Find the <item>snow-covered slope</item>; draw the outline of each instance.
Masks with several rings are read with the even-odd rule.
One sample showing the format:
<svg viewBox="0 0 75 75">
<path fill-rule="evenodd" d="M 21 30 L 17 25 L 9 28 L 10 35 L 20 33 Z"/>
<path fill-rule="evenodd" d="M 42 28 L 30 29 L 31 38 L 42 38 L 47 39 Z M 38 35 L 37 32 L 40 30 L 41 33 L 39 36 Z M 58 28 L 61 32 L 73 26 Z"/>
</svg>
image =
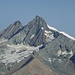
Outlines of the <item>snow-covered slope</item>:
<svg viewBox="0 0 75 75">
<path fill-rule="evenodd" d="M 8 47 L 7 51 L 6 48 L 4 54 L 1 53 L 0 56 L 0 62 L 4 63 L 6 65 L 10 64 L 8 63 L 13 63 L 17 62 L 18 63 L 24 59 L 26 57 L 27 57 L 33 53 L 33 51 L 39 51 L 39 47 L 43 46 L 41 45 L 36 47 L 24 45 L 22 44 L 15 45 L 11 45 L 7 44 L 7 49 Z"/>
<path fill-rule="evenodd" d="M 55 31 L 59 31 L 57 29 L 47 24 L 48 28 Z"/>
<path fill-rule="evenodd" d="M 59 31 L 53 27 L 51 27 L 51 26 L 47 24 L 48 28 L 50 29 L 58 32 L 71 39 L 75 41 L 75 38 L 64 32 L 60 31 Z"/>
</svg>

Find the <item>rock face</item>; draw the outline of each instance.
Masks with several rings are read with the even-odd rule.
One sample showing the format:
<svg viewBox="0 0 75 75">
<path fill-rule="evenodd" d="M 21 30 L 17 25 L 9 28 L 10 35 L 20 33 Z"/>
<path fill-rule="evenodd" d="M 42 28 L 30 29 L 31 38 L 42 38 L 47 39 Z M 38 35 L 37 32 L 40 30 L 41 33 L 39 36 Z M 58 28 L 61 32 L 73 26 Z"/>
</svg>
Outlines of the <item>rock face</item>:
<svg viewBox="0 0 75 75">
<path fill-rule="evenodd" d="M 55 37 L 56 39 L 59 35 L 59 33 L 48 28 L 48 27 L 45 21 L 42 17 L 36 16 L 33 20 L 28 23 L 27 25 L 23 26 L 22 25 L 20 21 L 17 21 L 13 24 L 12 24 L 0 34 L 0 37 L 5 37 L 3 38 L 10 40 L 8 41 L 14 44 L 19 44 L 23 43 L 24 44 L 28 44 L 32 46 L 36 46 L 47 43 L 48 42 L 54 39 Z"/>
<path fill-rule="evenodd" d="M 48 28 L 45 21 L 43 20 L 44 19 L 38 16 L 36 16 L 33 20 L 26 25 L 23 30 L 25 30 L 26 34 L 25 38 L 22 40 L 28 42 L 28 44 L 30 44 L 32 46 L 37 46 L 45 43 L 45 39 L 44 30 L 41 29 L 43 28 L 48 29 Z"/>
<path fill-rule="evenodd" d="M 58 31 L 58 30 L 52 27 L 49 26 L 48 24 L 46 24 L 45 20 L 42 17 L 36 16 L 34 19 L 28 23 L 27 25 L 24 26 L 22 26 L 21 22 L 17 21 L 9 26 L 8 28 L 6 29 L 4 31 L 0 33 L 0 39 L 4 39 L 4 38 L 7 39 L 7 41 L 4 41 L 2 40 L 2 41 L 0 41 L 0 60 L 1 60 L 2 66 L 0 65 L 2 69 L 2 70 L 0 69 L 1 71 L 0 72 L 2 72 L 3 69 L 3 73 L 6 73 L 7 74 L 6 72 L 10 73 L 8 75 L 11 75 L 12 74 L 12 75 L 56 75 L 57 74 L 57 75 L 75 75 L 75 39 L 67 34 L 63 32 Z M 26 65 L 22 65 L 22 64 L 25 64 L 24 62 L 22 63 L 21 62 L 25 60 L 21 58 L 24 58 L 25 55 L 26 55 L 27 58 L 29 58 L 27 57 L 29 54 L 32 54 L 34 56 L 34 59 L 32 61 L 29 61 L 29 62 L 28 61 Z M 15 60 L 19 61 L 18 60 L 22 60 L 20 63 L 17 63 L 15 62 L 13 60 L 14 64 L 13 63 L 10 63 L 8 62 L 8 58 L 7 58 L 10 54 L 11 56 L 16 55 L 15 59 L 16 58 Z M 10 66 L 6 66 L 4 63 L 7 62 L 8 64 L 12 64 Z M 12 69 L 12 71 L 9 70 L 8 72 L 7 67 L 10 67 Z M 15 68 L 14 71 L 11 66 L 13 65 Z M 20 64 L 16 66 L 14 66 L 15 63 L 17 64 Z M 5 67 L 5 69 L 2 68 L 2 66 Z M 21 65 L 21 67 L 19 68 L 19 65 Z M 19 53 L 18 50 L 20 50 Z M 16 51 L 14 52 L 14 50 Z M 4 58 L 5 60 L 3 60 Z M 13 51 L 11 52 L 11 51 Z M 27 54 L 28 53 L 28 55 Z M 24 55 L 24 54 L 26 54 Z M 12 60 L 12 58 L 11 59 Z M 8 51 L 8 52 L 7 52 Z M 28 53 L 29 52 L 29 53 Z M 13 54 L 13 55 L 12 54 Z M 4 63 L 3 62 L 4 62 Z M 3 65 L 4 64 L 4 65 Z M 17 69 L 16 69 L 17 68 Z"/>
<path fill-rule="evenodd" d="M 75 54 L 75 48 L 74 41 L 62 35 L 58 35 L 60 36 L 56 39 L 47 43 L 46 45 L 45 43 L 45 47 L 41 50 L 41 48 L 39 54 L 41 56 L 39 57 L 43 59 L 43 62 L 45 62 L 45 64 L 49 64 L 47 65 L 52 66 L 53 69 L 57 71 L 58 75 L 74 75 L 75 72 L 74 71 L 75 57 L 74 52 Z"/>
<path fill-rule="evenodd" d="M 49 68 L 47 67 L 49 66 L 47 66 L 42 63 L 41 62 L 38 58 L 34 58 L 32 61 L 25 66 L 24 66 L 20 69 L 14 73 L 10 75 L 56 75 L 56 73 L 55 73 Z"/>
<path fill-rule="evenodd" d="M 46 36 L 44 34 L 44 30 L 42 28 L 46 29 L 47 31 L 48 28 L 46 23 L 43 18 L 42 18 L 38 16 L 36 16 L 33 20 L 23 27 L 21 23 L 18 21 L 17 21 L 13 24 L 12 24 L 0 34 L 0 37 L 3 37 L 7 39 L 11 39 L 9 41 L 14 43 L 15 44 L 22 44 L 20 43 L 26 44 L 27 43 L 32 46 L 37 46 L 45 43 L 46 42 L 45 38 L 46 40 Z"/>
<path fill-rule="evenodd" d="M 4 38 L 3 37 L 6 39 L 10 39 L 11 38 L 20 31 L 23 27 L 20 21 L 17 21 L 13 24 L 12 24 L 8 27 L 0 34 L 0 38 Z"/>
<path fill-rule="evenodd" d="M 4 75 L 7 71 L 6 67 L 4 66 L 6 65 L 0 62 L 0 75 Z"/>
</svg>

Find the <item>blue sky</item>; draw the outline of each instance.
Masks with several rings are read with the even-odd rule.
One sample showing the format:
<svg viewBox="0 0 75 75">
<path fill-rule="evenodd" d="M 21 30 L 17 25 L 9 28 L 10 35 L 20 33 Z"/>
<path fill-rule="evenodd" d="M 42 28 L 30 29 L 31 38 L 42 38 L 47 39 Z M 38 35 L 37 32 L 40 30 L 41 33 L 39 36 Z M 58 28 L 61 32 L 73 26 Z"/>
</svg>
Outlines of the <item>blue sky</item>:
<svg viewBox="0 0 75 75">
<path fill-rule="evenodd" d="M 19 20 L 21 21 L 23 25 L 25 25 L 30 21 L 37 15 L 38 15 L 44 18 L 47 23 L 52 26 L 56 28 L 61 31 L 63 31 L 75 37 L 75 0 L 0 0 L 0 30 L 3 30 L 4 29 L 12 23 L 18 20 Z"/>
</svg>

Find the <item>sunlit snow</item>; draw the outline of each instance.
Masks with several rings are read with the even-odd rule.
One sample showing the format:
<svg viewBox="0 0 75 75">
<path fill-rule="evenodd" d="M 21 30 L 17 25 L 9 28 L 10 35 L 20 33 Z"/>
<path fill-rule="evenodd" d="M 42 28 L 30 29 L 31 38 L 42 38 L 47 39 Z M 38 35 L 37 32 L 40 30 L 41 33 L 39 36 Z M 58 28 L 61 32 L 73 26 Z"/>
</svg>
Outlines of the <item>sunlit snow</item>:
<svg viewBox="0 0 75 75">
<path fill-rule="evenodd" d="M 4 62 L 6 66 L 8 63 L 12 63 L 17 62 L 17 63 L 24 59 L 26 57 L 27 57 L 33 53 L 33 51 L 38 51 L 40 49 L 38 48 L 42 46 L 42 45 L 35 47 L 30 46 L 21 44 L 15 45 L 11 45 L 7 44 L 8 50 L 5 50 L 5 53 L 0 55 L 0 60 L 3 64 Z"/>
<path fill-rule="evenodd" d="M 45 30 L 44 36 L 45 35 L 48 41 L 49 38 L 49 40 L 53 40 L 54 38 L 54 34 L 50 31 Z"/>
<path fill-rule="evenodd" d="M 75 38 L 64 32 L 60 31 L 59 31 L 53 27 L 51 27 L 51 26 L 47 24 L 48 28 L 50 29 L 58 32 L 69 38 L 73 40 L 75 40 Z"/>
<path fill-rule="evenodd" d="M 32 36 L 30 38 L 32 39 L 35 35 L 36 34 L 32 34 Z"/>
<path fill-rule="evenodd" d="M 59 31 L 57 29 L 47 24 L 48 28 L 55 31 Z"/>
<path fill-rule="evenodd" d="M 62 55 L 67 56 L 69 53 L 70 55 L 70 57 L 69 58 L 73 56 L 73 51 L 67 52 L 68 51 L 63 51 L 59 50 L 57 53 L 58 56 Z"/>
</svg>

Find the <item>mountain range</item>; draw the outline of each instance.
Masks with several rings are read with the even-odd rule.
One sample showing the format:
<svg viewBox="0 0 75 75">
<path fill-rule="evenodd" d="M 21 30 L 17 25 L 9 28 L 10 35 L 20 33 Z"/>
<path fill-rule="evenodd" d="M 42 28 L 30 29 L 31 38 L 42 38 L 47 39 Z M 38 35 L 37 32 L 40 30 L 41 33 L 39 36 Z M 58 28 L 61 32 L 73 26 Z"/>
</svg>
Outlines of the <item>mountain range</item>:
<svg viewBox="0 0 75 75">
<path fill-rule="evenodd" d="M 0 33 L 0 75 L 75 75 L 75 38 L 71 36 L 64 32 L 62 32 L 54 28 L 47 24 L 43 18 L 39 16 L 36 16 L 33 20 L 28 23 L 27 25 L 23 26 L 21 22 L 19 21 L 17 21 L 9 25 L 9 27 L 8 27 Z"/>
</svg>

